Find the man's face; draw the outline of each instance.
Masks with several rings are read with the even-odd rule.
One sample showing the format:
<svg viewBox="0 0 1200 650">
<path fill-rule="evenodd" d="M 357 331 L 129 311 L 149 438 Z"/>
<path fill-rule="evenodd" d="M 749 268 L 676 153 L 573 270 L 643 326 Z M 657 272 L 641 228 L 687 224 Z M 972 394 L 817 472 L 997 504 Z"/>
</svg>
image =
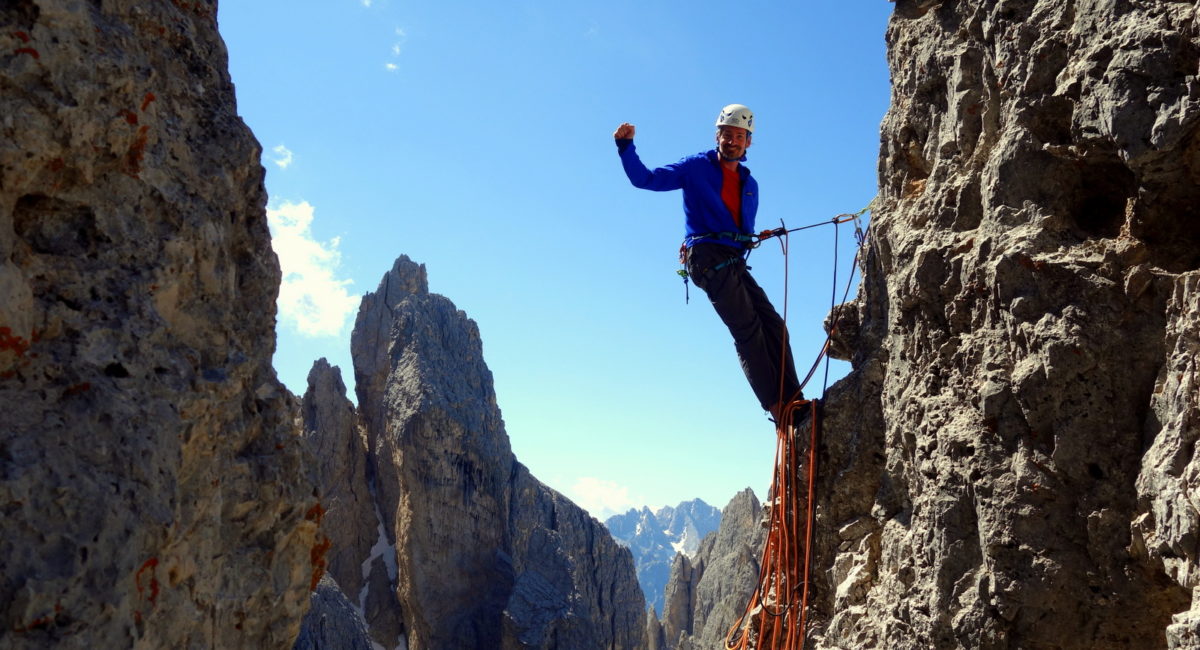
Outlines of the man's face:
<svg viewBox="0 0 1200 650">
<path fill-rule="evenodd" d="M 716 138 L 719 153 L 725 160 L 739 160 L 745 153 L 751 143 L 751 137 L 745 128 L 731 126 L 720 126 L 717 131 Z"/>
</svg>

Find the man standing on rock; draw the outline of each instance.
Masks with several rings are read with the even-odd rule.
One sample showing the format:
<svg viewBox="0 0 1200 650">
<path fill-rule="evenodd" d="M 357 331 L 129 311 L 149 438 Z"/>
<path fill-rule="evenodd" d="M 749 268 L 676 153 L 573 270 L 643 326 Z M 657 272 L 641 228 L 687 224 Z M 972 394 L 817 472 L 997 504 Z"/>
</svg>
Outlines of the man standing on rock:
<svg viewBox="0 0 1200 650">
<path fill-rule="evenodd" d="M 716 149 L 686 157 L 666 166 L 650 170 L 639 159 L 634 144 L 635 126 L 623 122 L 613 134 L 626 175 L 635 187 L 657 191 L 682 190 L 686 230 L 683 252 L 686 270 L 692 281 L 706 293 L 718 314 L 733 336 L 740 363 L 759 402 L 779 423 L 783 407 L 802 396 L 786 334 L 786 326 L 764 292 L 750 274 L 745 259 L 749 249 L 759 200 L 757 182 L 742 163 L 751 144 L 754 116 L 745 105 L 731 104 L 722 109 L 716 121 Z"/>
</svg>

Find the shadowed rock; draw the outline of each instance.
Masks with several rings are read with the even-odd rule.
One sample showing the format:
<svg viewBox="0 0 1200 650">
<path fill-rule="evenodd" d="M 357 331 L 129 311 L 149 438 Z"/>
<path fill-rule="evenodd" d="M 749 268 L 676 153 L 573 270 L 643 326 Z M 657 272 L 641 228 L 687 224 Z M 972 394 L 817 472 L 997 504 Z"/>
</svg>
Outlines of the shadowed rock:
<svg viewBox="0 0 1200 650">
<path fill-rule="evenodd" d="M 316 591 L 311 594 L 311 606 L 303 621 L 300 633 L 292 650 L 372 650 L 372 646 L 365 622 L 332 578 L 327 575 L 320 580 Z"/>
<path fill-rule="evenodd" d="M 321 513 L 292 418 L 294 406 L 271 368 L 279 268 L 269 240 L 259 145 L 238 117 L 213 2 L 16 0 L 0 4 L 0 242 L 0 647 L 188 648 L 287 647 L 295 637 L 321 562 L 317 525 Z"/>
</svg>

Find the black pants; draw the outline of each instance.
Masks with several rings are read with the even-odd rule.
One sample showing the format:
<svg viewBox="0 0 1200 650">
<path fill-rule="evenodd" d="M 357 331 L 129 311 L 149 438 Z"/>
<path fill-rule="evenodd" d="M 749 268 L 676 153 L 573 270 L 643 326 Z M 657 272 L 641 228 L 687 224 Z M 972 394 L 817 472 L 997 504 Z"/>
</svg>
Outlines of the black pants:
<svg viewBox="0 0 1200 650">
<path fill-rule="evenodd" d="M 763 409 L 769 411 L 780 399 L 782 361 L 782 399 L 784 403 L 802 398 L 784 322 L 761 288 L 750 274 L 744 261 L 741 250 L 715 243 L 699 243 L 691 247 L 688 257 L 687 270 L 694 284 L 705 291 L 717 313 L 731 332 L 742 368 Z"/>
</svg>

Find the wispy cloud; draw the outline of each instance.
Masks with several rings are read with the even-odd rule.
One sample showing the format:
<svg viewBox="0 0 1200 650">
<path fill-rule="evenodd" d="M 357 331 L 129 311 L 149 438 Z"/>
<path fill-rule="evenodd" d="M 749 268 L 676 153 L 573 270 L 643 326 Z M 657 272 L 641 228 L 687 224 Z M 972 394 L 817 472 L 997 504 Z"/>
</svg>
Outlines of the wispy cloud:
<svg viewBox="0 0 1200 650">
<path fill-rule="evenodd" d="M 384 64 L 384 68 L 390 72 L 395 72 L 399 70 L 399 66 L 396 61 L 400 56 L 403 50 L 403 46 L 407 38 L 406 32 L 401 28 L 398 27 L 394 29 L 394 33 L 397 39 L 393 43 L 390 51 L 392 59 Z"/>
<path fill-rule="evenodd" d="M 361 0 L 362 5 L 367 8 L 370 8 L 372 5 L 372 0 Z"/>
<path fill-rule="evenodd" d="M 615 482 L 592 477 L 580 477 L 573 484 L 568 495 L 575 503 L 586 510 L 592 515 L 602 521 L 614 515 L 623 513 L 634 507 L 638 507 L 634 499 L 630 496 L 628 488 L 620 485 Z"/>
<path fill-rule="evenodd" d="M 310 337 L 336 336 L 340 335 L 361 298 L 350 293 L 347 288 L 353 281 L 339 278 L 341 255 L 339 249 L 340 239 L 335 237 L 327 242 L 315 241 L 311 228 L 314 216 L 314 207 L 306 201 L 297 203 L 285 202 L 267 210 L 268 221 L 272 237 L 272 245 L 279 258 L 283 276 L 278 302 L 280 320 L 303 335 Z"/>
<path fill-rule="evenodd" d="M 293 152 L 281 144 L 271 149 L 275 156 L 271 161 L 281 169 L 286 169 L 293 162 L 294 158 Z"/>
</svg>

